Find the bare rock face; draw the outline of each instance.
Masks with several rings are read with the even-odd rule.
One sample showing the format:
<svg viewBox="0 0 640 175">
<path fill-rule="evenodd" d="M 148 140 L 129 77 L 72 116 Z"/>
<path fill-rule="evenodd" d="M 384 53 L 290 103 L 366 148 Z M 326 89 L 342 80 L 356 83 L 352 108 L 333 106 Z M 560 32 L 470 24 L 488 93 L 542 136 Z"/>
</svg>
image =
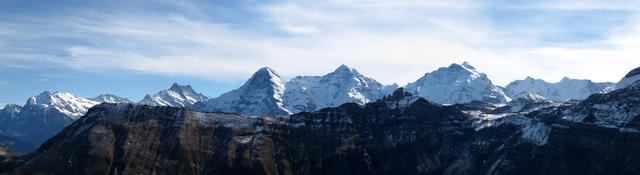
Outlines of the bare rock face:
<svg viewBox="0 0 640 175">
<path fill-rule="evenodd" d="M 83 117 L 46 142 L 35 152 L 12 162 L 17 167 L 6 171 L 26 173 L 79 174 L 586 174 L 638 174 L 640 170 L 640 134 L 629 129 L 608 128 L 593 124 L 562 119 L 560 113 L 566 106 L 508 116 L 478 113 L 459 105 L 439 105 L 398 89 L 391 95 L 375 102 L 362 105 L 351 103 L 310 113 L 306 112 L 289 116 L 269 117 L 246 116 L 227 113 L 203 113 L 184 108 L 147 106 L 130 104 L 102 104 L 94 107 Z"/>
</svg>

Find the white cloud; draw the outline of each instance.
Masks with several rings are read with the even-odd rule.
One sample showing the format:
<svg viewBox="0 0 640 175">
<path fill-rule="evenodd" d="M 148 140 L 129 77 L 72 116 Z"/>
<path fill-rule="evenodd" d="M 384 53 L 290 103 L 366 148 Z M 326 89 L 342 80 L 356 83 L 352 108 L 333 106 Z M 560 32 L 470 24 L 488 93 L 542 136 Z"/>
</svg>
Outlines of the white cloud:
<svg viewBox="0 0 640 175">
<path fill-rule="evenodd" d="M 279 30 L 275 32 L 253 28 L 240 27 L 232 23 L 219 23 L 177 15 L 165 16 L 148 16 L 136 14 L 105 14 L 93 12 L 84 15 L 55 17 L 46 20 L 38 19 L 23 19 L 32 23 L 0 23 L 0 64 L 18 66 L 40 61 L 57 63 L 84 71 L 110 71 L 122 69 L 168 75 L 189 75 L 221 80 L 244 79 L 259 67 L 270 66 L 285 76 L 304 75 L 319 75 L 331 71 L 341 64 L 348 64 L 365 74 L 387 84 L 395 82 L 403 85 L 420 77 L 425 73 L 455 62 L 468 61 L 498 84 L 504 84 L 528 75 L 553 81 L 558 80 L 564 76 L 593 79 L 599 81 L 615 81 L 633 67 L 640 66 L 640 62 L 637 58 L 640 34 L 637 23 L 633 23 L 623 26 L 611 26 L 611 31 L 604 40 L 581 44 L 546 44 L 537 37 L 555 31 L 541 26 L 531 26 L 513 29 L 496 26 L 487 14 L 487 8 L 502 5 L 483 3 L 476 1 L 343 1 L 303 1 L 278 3 L 255 7 L 256 12 L 264 16 L 258 19 Z M 51 37 L 70 38 L 83 41 L 77 44 L 62 45 L 55 49 L 66 54 L 61 56 L 30 50 L 15 50 L 8 40 L 18 38 L 29 41 Z M 569 10 L 601 9 L 614 10 L 633 10 L 635 6 L 596 6 L 585 3 L 560 3 L 555 5 L 547 2 L 528 6 L 509 6 L 509 8 L 533 8 Z M 202 14 L 194 5 L 184 5 L 196 14 Z M 553 16 L 546 16 L 536 20 L 553 20 Z"/>
</svg>

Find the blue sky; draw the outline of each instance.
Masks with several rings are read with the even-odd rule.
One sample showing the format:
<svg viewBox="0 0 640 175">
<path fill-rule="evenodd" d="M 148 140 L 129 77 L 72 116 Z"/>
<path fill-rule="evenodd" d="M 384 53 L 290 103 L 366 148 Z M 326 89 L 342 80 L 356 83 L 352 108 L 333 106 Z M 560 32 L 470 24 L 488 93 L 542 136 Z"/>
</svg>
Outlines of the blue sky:
<svg viewBox="0 0 640 175">
<path fill-rule="evenodd" d="M 142 2 L 120 1 L 32 1 L 0 0 L 0 105 L 11 103 L 23 104 L 27 98 L 45 90 L 69 92 L 84 97 L 93 97 L 103 93 L 111 93 L 139 101 L 143 96 L 168 88 L 174 82 L 191 85 L 198 91 L 213 97 L 240 86 L 258 67 L 270 66 L 285 77 L 300 75 L 321 75 L 329 72 L 342 64 L 346 64 L 385 84 L 397 83 L 403 85 L 418 78 L 425 73 L 455 62 L 468 61 L 499 85 L 530 76 L 554 82 L 566 77 L 615 82 L 631 69 L 640 66 L 640 25 L 639 21 L 640 1 L 605 1 L 583 0 L 559 1 L 523 1 L 501 0 L 482 1 L 448 0 L 421 1 L 345 0 L 311 1 L 181 1 L 158 0 Z"/>
</svg>

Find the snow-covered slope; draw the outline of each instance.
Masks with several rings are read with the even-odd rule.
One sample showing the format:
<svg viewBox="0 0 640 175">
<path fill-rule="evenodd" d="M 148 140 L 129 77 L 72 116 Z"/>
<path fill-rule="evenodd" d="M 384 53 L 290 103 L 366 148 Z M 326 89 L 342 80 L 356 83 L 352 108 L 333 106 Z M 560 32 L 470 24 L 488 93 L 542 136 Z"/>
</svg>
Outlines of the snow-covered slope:
<svg viewBox="0 0 640 175">
<path fill-rule="evenodd" d="M 112 94 L 102 94 L 94 98 L 89 99 L 91 100 L 99 102 L 114 103 L 132 103 L 129 99 L 122 97 L 117 96 Z"/>
<path fill-rule="evenodd" d="M 405 88 L 407 91 L 424 98 L 438 103 L 452 104 L 461 103 L 467 103 L 475 100 L 493 103 L 505 103 L 510 100 L 499 87 L 496 87 L 487 77 L 484 73 L 480 73 L 473 67 L 466 62 L 462 64 L 452 64 L 448 67 L 444 67 L 430 73 L 427 73 L 415 82 L 408 84 Z"/>
<path fill-rule="evenodd" d="M 607 88 L 602 91 L 604 92 L 610 92 L 615 90 L 624 88 L 640 80 L 640 67 L 636 68 L 627 73 L 621 80 Z"/>
<path fill-rule="evenodd" d="M 572 79 L 565 77 L 560 82 L 554 83 L 550 83 L 540 79 L 536 79 L 529 77 L 523 80 L 517 80 L 509 84 L 505 88 L 505 93 L 512 98 L 516 98 L 525 94 L 532 92 L 554 101 L 565 101 L 573 99 L 584 99 L 590 95 L 598 92 L 611 85 L 613 83 L 598 83 L 587 80 Z"/>
<path fill-rule="evenodd" d="M 48 91 L 46 91 L 37 96 L 30 97 L 27 102 L 25 106 L 40 106 L 44 108 L 49 110 L 54 109 L 74 119 L 74 120 L 80 117 L 86 113 L 89 108 L 100 103 L 101 102 L 94 101 L 84 98 L 73 95 L 69 93 L 61 92 L 57 92 L 51 93 Z"/>
<path fill-rule="evenodd" d="M 503 107 L 497 109 L 492 112 L 496 113 L 517 112 L 528 112 L 546 107 L 547 107 L 554 104 L 552 101 L 545 98 L 544 97 L 532 92 L 530 92 L 515 99 L 510 101 Z"/>
<path fill-rule="evenodd" d="M 575 105 L 559 108 L 557 113 L 561 113 L 563 119 L 570 120 L 570 121 L 591 123 L 606 126 L 624 127 L 630 125 L 638 125 L 635 127 L 640 127 L 640 81 L 635 81 L 616 88 L 606 93 L 598 93 L 591 96 Z M 640 72 L 640 68 L 637 68 L 628 73 L 622 80 L 635 78 Z"/>
<path fill-rule="evenodd" d="M 198 103 L 194 105 L 194 109 L 205 111 L 215 111 L 230 112 L 249 115 L 287 115 L 292 113 L 283 106 L 283 96 L 285 89 L 285 82 L 280 78 L 279 74 L 270 68 L 264 67 L 255 72 L 247 82 L 238 89 L 225 93 L 209 101 Z"/>
<path fill-rule="evenodd" d="M 143 100 L 140 101 L 139 104 L 142 104 L 154 106 L 162 106 L 185 107 L 190 107 L 194 104 L 198 102 L 206 101 L 210 100 L 210 97 L 204 95 L 196 92 L 192 89 L 190 85 L 181 86 L 174 82 L 170 89 L 160 91 L 152 96 L 146 95 Z"/>
<path fill-rule="evenodd" d="M 361 74 L 355 69 L 342 64 L 334 72 L 321 76 L 297 76 L 286 83 L 284 94 L 284 107 L 294 113 L 306 111 L 314 111 L 322 108 L 338 106 L 345 103 L 354 102 L 363 105 L 381 98 L 385 95 L 387 95 L 397 88 L 397 85 L 384 86 L 375 80 Z"/>
<path fill-rule="evenodd" d="M 99 102 L 76 96 L 69 93 L 59 92 L 53 92 L 46 91 L 36 96 L 30 97 L 27 101 L 25 105 L 21 107 L 17 105 L 8 105 L 0 113 L 0 134 L 27 141 L 35 145 L 38 145 L 58 132 L 65 127 L 85 114 L 89 108 L 100 103 Z"/>
</svg>

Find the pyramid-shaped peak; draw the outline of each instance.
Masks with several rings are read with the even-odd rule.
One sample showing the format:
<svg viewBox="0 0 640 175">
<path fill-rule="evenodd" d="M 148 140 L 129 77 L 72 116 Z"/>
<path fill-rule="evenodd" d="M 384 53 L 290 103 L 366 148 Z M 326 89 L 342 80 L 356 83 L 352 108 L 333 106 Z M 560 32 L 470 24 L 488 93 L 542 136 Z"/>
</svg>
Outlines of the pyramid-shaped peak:
<svg viewBox="0 0 640 175">
<path fill-rule="evenodd" d="M 187 90 L 192 91 L 192 89 L 190 85 L 180 85 L 176 83 L 173 83 L 171 87 L 170 86 L 170 90 L 178 92 L 178 91 L 182 91 Z"/>
<path fill-rule="evenodd" d="M 257 72 L 253 74 L 266 73 L 273 74 L 277 76 L 281 76 L 278 74 L 279 73 L 269 67 L 263 67 L 259 69 L 257 70 L 259 71 L 255 71 Z"/>
<path fill-rule="evenodd" d="M 356 69 L 355 69 L 344 64 L 343 64 L 337 68 L 334 72 L 335 73 L 346 74 L 344 73 L 349 74 L 359 74 Z"/>
<path fill-rule="evenodd" d="M 177 83 L 173 83 L 170 89 L 179 88 L 179 85 Z"/>
<path fill-rule="evenodd" d="M 253 74 L 249 80 L 247 80 L 243 86 L 244 87 L 258 88 L 261 87 L 271 87 L 271 84 L 277 84 L 277 86 L 284 86 L 284 82 L 276 71 L 268 67 L 264 67 L 262 68 L 261 68 Z"/>
<path fill-rule="evenodd" d="M 254 73 L 252 77 L 261 76 L 266 76 L 273 77 L 271 76 L 279 77 L 279 75 L 276 71 L 269 67 L 263 67 Z"/>
</svg>

